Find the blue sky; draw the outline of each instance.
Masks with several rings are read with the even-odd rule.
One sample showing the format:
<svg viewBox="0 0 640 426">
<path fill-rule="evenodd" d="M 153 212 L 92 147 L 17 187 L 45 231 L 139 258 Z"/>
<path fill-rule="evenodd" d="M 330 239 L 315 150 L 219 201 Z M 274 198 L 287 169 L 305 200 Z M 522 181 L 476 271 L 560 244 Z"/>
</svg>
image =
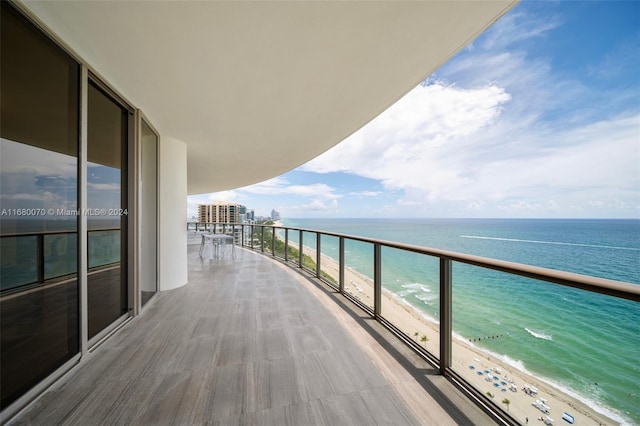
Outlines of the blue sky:
<svg viewBox="0 0 640 426">
<path fill-rule="evenodd" d="M 640 1 L 523 1 L 450 61 L 377 118 L 326 153 L 292 171 L 256 185 L 217 193 L 188 197 L 188 217 L 196 214 L 198 202 L 228 201 L 242 203 L 260 215 L 268 215 L 273 207 L 285 217 L 449 217 L 640 218 Z"/>
</svg>

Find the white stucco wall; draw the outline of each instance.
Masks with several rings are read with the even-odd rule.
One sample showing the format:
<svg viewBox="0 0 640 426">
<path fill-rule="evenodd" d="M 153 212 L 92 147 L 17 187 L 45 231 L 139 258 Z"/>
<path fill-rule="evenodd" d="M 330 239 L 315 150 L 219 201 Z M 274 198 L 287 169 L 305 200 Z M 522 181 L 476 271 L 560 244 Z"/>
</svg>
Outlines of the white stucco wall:
<svg viewBox="0 0 640 426">
<path fill-rule="evenodd" d="M 172 289 L 186 285 L 188 280 L 187 263 L 187 241 L 186 222 L 187 200 L 187 145 L 183 141 L 167 137 L 161 137 L 159 148 L 159 233 L 160 254 L 159 258 L 160 266 L 159 290 L 163 291 Z"/>
</svg>

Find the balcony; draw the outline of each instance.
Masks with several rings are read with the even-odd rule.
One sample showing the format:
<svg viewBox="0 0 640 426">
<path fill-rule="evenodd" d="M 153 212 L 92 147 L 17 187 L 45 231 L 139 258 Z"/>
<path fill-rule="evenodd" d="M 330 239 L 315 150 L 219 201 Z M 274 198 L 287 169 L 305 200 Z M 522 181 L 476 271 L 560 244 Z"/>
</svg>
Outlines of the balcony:
<svg viewBox="0 0 640 426">
<path fill-rule="evenodd" d="M 238 248 L 235 259 L 223 252 L 219 258 L 200 257 L 197 244 L 188 247 L 189 285 L 175 290 L 158 293 L 141 313 L 89 354 L 89 362 L 83 363 L 15 419 L 12 424 L 218 424 L 487 424 L 493 421 L 432 366 L 402 343 L 376 320 L 329 287 L 250 250 Z"/>
<path fill-rule="evenodd" d="M 217 256 L 199 251 L 199 236 L 192 231 L 188 240 L 189 285 L 156 294 L 141 312 L 111 336 L 92 347 L 79 366 L 10 422 L 14 424 L 76 423 L 197 424 L 212 421 L 218 424 L 376 424 L 519 424 L 535 415 L 519 413 L 517 405 L 506 411 L 497 402 L 487 398 L 475 370 L 468 370 L 461 344 L 454 342 L 451 326 L 451 275 L 447 273 L 447 261 L 468 262 L 481 267 L 586 289 L 628 299 L 634 310 L 640 294 L 635 286 L 454 253 L 356 237 L 298 229 L 261 226 L 208 226 L 206 232 L 234 233 L 238 245 L 235 259 L 226 248 L 220 248 Z M 441 314 L 436 337 L 423 343 L 393 310 L 393 302 L 386 296 L 381 271 L 389 250 L 406 250 L 405 256 L 438 257 L 435 267 L 441 267 Z M 349 286 L 344 278 L 348 262 L 344 247 L 354 243 L 373 244 L 373 297 Z M 337 271 L 332 271 L 324 254 L 333 237 L 341 248 Z M 605 417 L 572 406 L 572 415 L 586 424 L 610 421 Z M 523 399 L 532 396 L 517 389 Z M 478 371 L 484 359 L 478 359 Z"/>
</svg>

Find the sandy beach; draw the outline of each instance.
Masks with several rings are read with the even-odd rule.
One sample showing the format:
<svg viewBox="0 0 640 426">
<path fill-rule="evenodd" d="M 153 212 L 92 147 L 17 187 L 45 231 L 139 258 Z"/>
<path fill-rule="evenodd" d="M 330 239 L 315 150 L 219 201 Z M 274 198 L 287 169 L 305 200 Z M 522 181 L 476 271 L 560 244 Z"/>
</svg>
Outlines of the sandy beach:
<svg viewBox="0 0 640 426">
<path fill-rule="evenodd" d="M 576 425 L 616 425 L 620 423 L 594 410 L 586 404 L 551 385 L 512 366 L 466 341 L 453 339 L 453 368 L 469 382 L 485 394 L 492 393 L 495 402 L 523 424 L 565 424 L 564 413 L 571 414 Z M 383 289 L 382 304 L 382 316 L 434 354 L 439 355 L 438 325 L 420 314 L 416 309 Z M 349 268 L 345 268 L 345 291 L 356 297 L 368 306 L 373 307 L 373 285 L 372 280 Z M 337 281 L 339 276 L 339 264 L 328 256 L 321 255 L 321 269 Z M 314 259 L 316 258 L 315 250 L 305 245 L 304 253 Z M 510 401 L 508 405 L 503 402 L 506 398 Z M 288 242 L 292 246 L 297 247 L 294 243 Z"/>
</svg>

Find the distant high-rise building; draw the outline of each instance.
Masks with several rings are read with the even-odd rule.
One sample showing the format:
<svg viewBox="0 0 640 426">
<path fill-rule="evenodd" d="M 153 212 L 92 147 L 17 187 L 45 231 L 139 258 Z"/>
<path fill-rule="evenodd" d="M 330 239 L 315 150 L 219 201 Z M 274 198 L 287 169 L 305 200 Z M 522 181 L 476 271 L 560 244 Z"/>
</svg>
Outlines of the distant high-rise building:
<svg viewBox="0 0 640 426">
<path fill-rule="evenodd" d="M 198 205 L 198 218 L 200 223 L 242 223 L 241 219 L 244 211 L 246 213 L 246 207 L 236 203 L 220 202 L 216 202 L 212 204 L 202 204 Z"/>
<path fill-rule="evenodd" d="M 275 221 L 276 220 L 280 220 L 280 213 L 274 209 L 272 209 L 271 214 L 271 219 Z"/>
</svg>

